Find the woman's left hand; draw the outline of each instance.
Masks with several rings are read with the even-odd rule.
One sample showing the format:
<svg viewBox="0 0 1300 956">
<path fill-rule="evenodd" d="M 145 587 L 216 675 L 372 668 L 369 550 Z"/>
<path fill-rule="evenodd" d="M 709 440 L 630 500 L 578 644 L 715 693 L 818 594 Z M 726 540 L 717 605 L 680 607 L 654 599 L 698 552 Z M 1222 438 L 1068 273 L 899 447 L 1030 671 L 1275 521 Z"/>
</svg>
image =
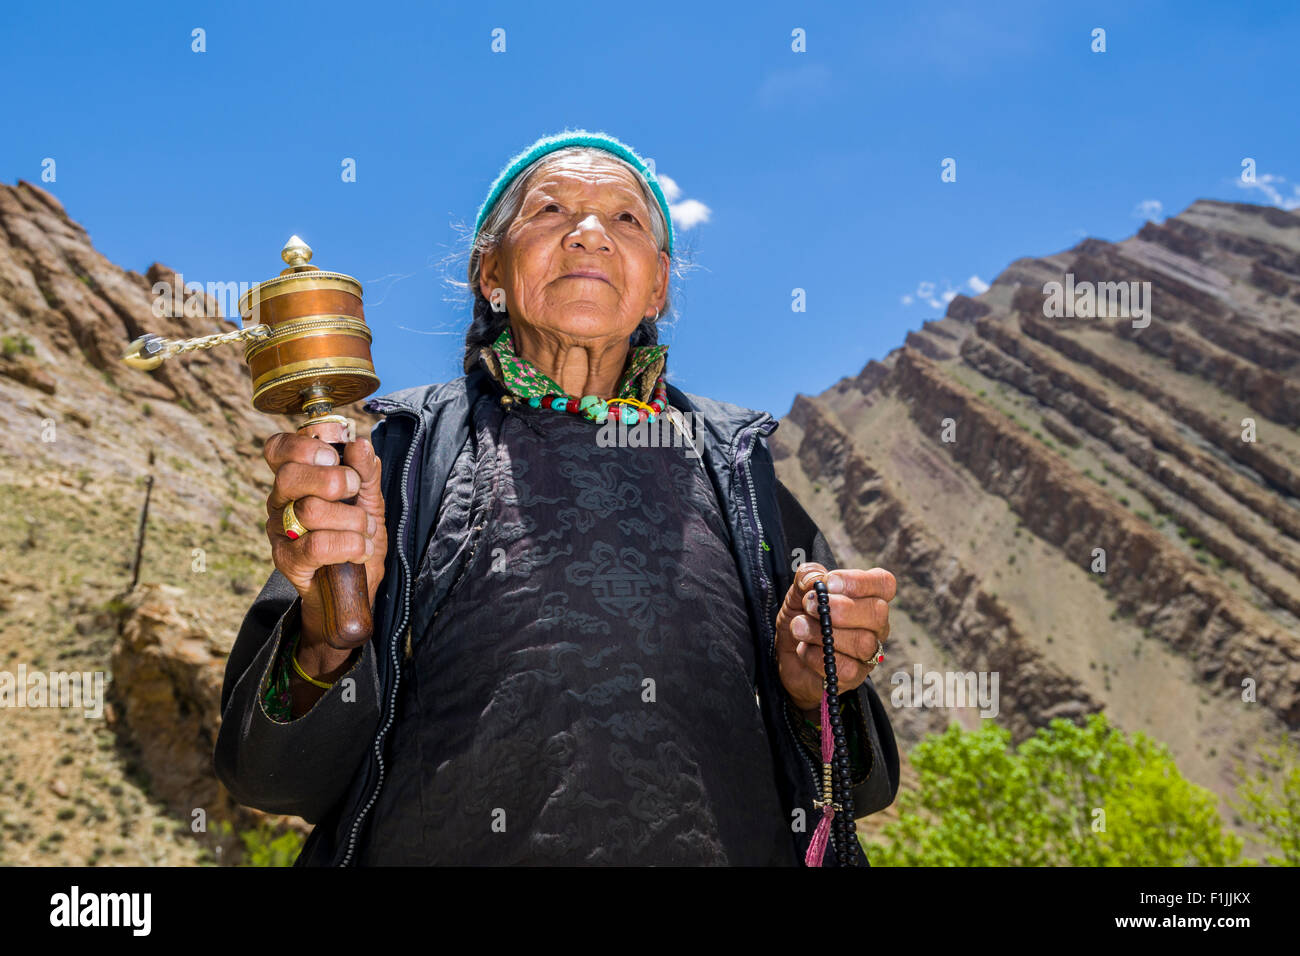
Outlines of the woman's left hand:
<svg viewBox="0 0 1300 956">
<path fill-rule="evenodd" d="M 884 569 L 836 569 L 832 571 L 817 563 L 801 564 L 776 620 L 776 651 L 781 682 L 800 711 L 812 711 L 820 706 L 825 671 L 821 643 L 821 628 L 814 582 L 824 577 L 827 583 L 834 641 L 838 690 L 841 695 L 860 686 L 875 666 L 878 649 L 889 636 L 888 603 L 896 594 L 896 579 Z"/>
</svg>

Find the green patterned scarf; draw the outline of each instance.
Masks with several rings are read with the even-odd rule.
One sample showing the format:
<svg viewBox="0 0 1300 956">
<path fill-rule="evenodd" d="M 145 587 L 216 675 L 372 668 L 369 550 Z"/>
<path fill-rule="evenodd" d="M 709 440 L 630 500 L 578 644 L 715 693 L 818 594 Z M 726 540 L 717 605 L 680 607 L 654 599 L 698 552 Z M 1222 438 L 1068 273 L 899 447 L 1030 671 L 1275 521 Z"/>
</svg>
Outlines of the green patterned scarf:
<svg viewBox="0 0 1300 956">
<path fill-rule="evenodd" d="M 508 325 L 490 347 L 482 348 L 480 352 L 493 376 L 509 391 L 522 399 L 566 394 L 558 384 L 533 364 L 515 352 L 511 329 Z M 633 347 L 613 398 L 634 398 L 646 403 L 650 402 L 657 379 L 665 371 L 667 344 Z"/>
</svg>

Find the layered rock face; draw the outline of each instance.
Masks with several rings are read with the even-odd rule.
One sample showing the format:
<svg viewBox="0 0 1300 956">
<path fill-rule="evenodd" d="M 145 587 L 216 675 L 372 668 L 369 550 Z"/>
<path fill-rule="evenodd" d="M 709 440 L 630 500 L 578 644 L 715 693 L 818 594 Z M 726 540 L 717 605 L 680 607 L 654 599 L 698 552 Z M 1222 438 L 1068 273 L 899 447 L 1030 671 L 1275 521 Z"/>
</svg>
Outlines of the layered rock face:
<svg viewBox="0 0 1300 956">
<path fill-rule="evenodd" d="M 779 473 L 827 531 L 842 565 L 889 567 L 900 580 L 890 657 L 873 678 L 883 697 L 898 691 L 895 723 L 906 745 L 955 719 L 974 727 L 978 709 L 914 708 L 910 686 L 918 672 L 998 672 L 1001 720 L 1019 740 L 1052 718 L 1104 709 L 1121 726 L 1168 742 L 1185 774 L 1224 795 L 1231 791 L 1233 764 L 1270 735 L 1296 733 L 1300 719 L 1300 212 L 1200 200 L 1179 215 L 1116 244 L 1090 239 L 1059 255 L 1016 261 L 978 298 L 956 297 L 943 317 L 910 334 L 904 346 L 815 397 L 800 395 L 772 439 Z"/>
</svg>

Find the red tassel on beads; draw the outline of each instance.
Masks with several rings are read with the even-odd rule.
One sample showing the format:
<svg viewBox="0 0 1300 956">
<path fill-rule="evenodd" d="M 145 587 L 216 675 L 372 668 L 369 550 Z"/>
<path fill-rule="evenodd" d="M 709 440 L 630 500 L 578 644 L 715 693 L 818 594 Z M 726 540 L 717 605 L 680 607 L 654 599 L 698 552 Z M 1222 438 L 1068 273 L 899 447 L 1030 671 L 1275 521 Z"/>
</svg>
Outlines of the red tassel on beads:
<svg viewBox="0 0 1300 956">
<path fill-rule="evenodd" d="M 831 825 L 834 812 L 831 793 L 824 793 L 823 814 L 813 834 L 805 859 L 805 864 L 810 867 L 821 867 L 829 840 Z M 830 766 L 833 758 L 834 746 L 829 715 L 829 701 L 827 693 L 824 687 L 820 711 L 822 756 L 824 767 Z"/>
</svg>

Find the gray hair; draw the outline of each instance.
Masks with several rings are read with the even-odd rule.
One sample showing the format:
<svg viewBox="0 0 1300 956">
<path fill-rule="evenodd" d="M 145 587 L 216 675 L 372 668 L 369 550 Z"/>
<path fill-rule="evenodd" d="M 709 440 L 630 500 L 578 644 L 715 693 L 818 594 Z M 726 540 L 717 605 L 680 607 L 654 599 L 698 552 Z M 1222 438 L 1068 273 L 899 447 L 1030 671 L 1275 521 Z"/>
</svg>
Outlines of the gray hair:
<svg viewBox="0 0 1300 956">
<path fill-rule="evenodd" d="M 650 213 L 650 225 L 658 249 L 667 253 L 667 223 L 651 188 L 640 172 L 624 160 L 604 150 L 589 146 L 570 146 L 542 156 L 520 172 L 503 192 L 485 220 L 477 238 L 470 236 L 468 275 L 468 290 L 472 295 L 472 320 L 466 333 L 463 367 L 467 373 L 473 369 L 480 348 L 489 346 L 509 324 L 509 313 L 495 311 L 480 290 L 480 267 L 482 255 L 498 248 L 507 230 L 519 213 L 530 178 L 561 158 L 581 155 L 618 161 L 635 176 Z M 652 318 L 643 318 L 630 339 L 630 347 L 658 344 L 658 327 L 665 317 L 674 315 L 669 293 L 660 312 Z M 678 265 L 675 257 L 670 263 L 670 275 Z"/>
</svg>

